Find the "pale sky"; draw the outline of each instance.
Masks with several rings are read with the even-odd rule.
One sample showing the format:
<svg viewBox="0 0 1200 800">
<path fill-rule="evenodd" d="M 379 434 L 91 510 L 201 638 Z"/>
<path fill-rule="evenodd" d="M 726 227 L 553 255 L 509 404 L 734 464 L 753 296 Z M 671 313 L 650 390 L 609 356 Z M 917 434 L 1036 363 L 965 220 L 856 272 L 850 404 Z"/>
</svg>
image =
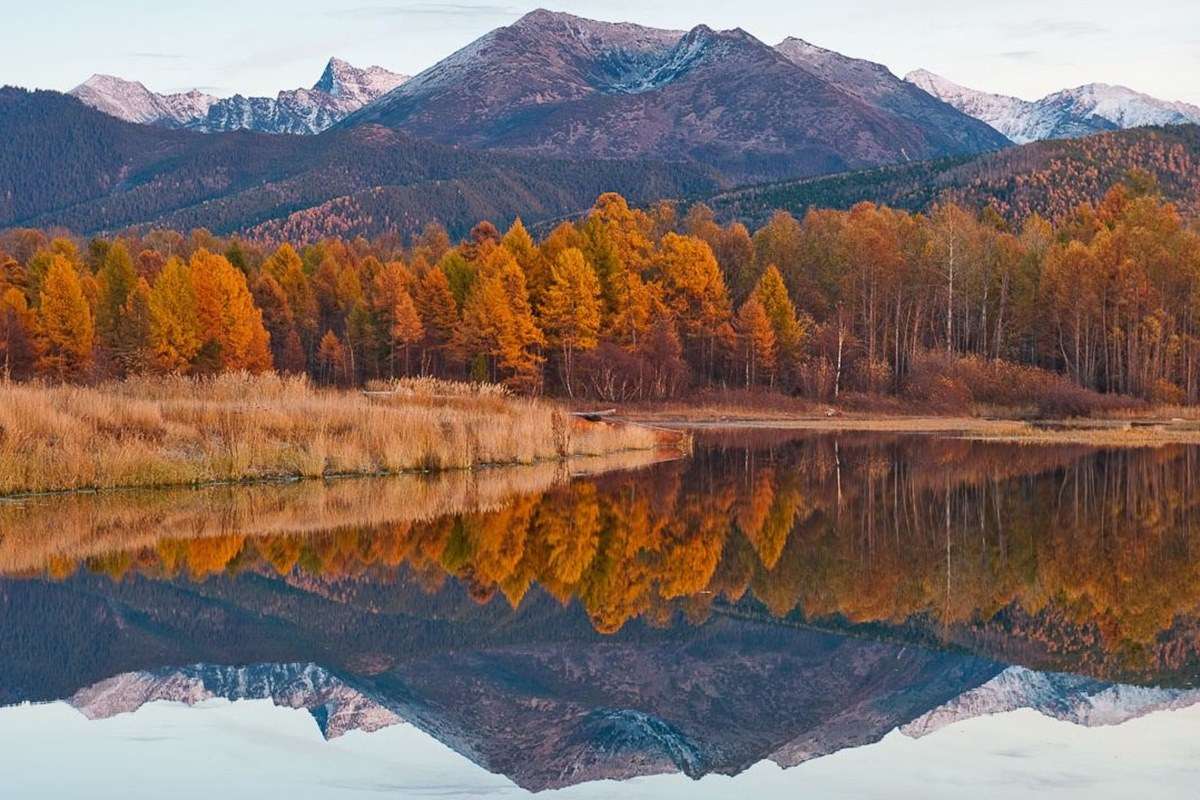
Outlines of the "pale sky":
<svg viewBox="0 0 1200 800">
<path fill-rule="evenodd" d="M 312 85 L 332 54 L 362 66 L 375 64 L 412 75 L 494 27 L 510 23 L 537 5 L 508 5 L 506 0 L 443 2 L 389 2 L 385 0 L 209 0 L 202 2 L 151 0 L 70 1 L 66 0 L 0 0 L 0 84 L 67 90 L 97 71 L 140 80 L 156 92 L 199 88 L 221 96 L 234 93 L 272 95 L 281 89 Z M 683 29 L 702 23 L 718 29 L 741 27 L 772 45 L 790 34 L 846 54 L 882 62 L 899 75 L 923 66 L 967 86 L 1030 98 L 1093 81 L 1122 84 L 1163 98 L 1200 104 L 1200 2 L 1189 0 L 1014 0 L 987 3 L 953 0 L 900 3 L 893 0 L 653 0 L 583 0 L 541 5 L 593 18 Z"/>
</svg>

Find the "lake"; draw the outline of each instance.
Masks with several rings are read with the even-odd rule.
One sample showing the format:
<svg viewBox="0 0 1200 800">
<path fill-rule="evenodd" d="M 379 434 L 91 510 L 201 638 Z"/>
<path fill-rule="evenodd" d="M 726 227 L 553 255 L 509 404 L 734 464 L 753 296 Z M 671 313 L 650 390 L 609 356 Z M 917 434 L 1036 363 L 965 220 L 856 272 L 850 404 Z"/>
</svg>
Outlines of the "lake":
<svg viewBox="0 0 1200 800">
<path fill-rule="evenodd" d="M 1192 797 L 1200 773 L 1200 447 L 1118 450 L 974 441 L 953 436 L 757 431 L 700 433 L 688 458 L 646 453 L 574 463 L 393 478 L 34 497 L 0 503 L 0 763 L 7 797 L 523 797 L 868 797 L 1125 797 L 1153 786 L 1156 796 Z"/>
</svg>

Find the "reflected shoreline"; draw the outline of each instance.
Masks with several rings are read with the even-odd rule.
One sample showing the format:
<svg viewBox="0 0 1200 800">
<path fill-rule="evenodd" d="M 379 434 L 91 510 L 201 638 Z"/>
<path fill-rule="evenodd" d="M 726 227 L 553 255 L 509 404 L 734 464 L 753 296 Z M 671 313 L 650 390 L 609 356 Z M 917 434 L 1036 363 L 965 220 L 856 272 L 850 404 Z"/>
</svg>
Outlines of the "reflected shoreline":
<svg viewBox="0 0 1200 800">
<path fill-rule="evenodd" d="M 131 575 L 166 581 L 208 581 L 245 574 L 343 593 L 410 579 L 430 592 L 452 580 L 478 605 L 499 597 L 514 610 L 535 585 L 563 605 L 579 603 L 598 632 L 613 633 L 636 618 L 658 626 L 704 622 L 718 607 L 746 614 L 966 650 L 1039 669 L 1082 672 L 1112 679 L 1191 685 L 1200 672 L 1200 566 L 1193 556 L 1192 530 L 1200 532 L 1200 448 L 1173 446 L 1149 450 L 1103 450 L 1081 446 L 1023 446 L 924 435 L 756 431 L 702 433 L 692 458 L 669 460 L 644 452 L 563 464 L 391 478 L 42 498 L 0 505 L 0 576 L 65 580 L 82 570 L 120 581 Z"/>
<path fill-rule="evenodd" d="M 544 492 L 579 477 L 641 469 L 681 457 L 675 450 L 641 450 L 524 465 L 377 476 L 350 475 L 308 480 L 239 482 L 156 489 L 137 488 L 40 494 L 0 499 L 0 576 L 26 577 L 45 571 L 54 574 L 65 563 L 153 546 L 158 541 L 226 536 L 303 535 L 350 527 L 375 527 L 430 519 L 456 514 L 494 511 L 517 496 Z"/>
</svg>

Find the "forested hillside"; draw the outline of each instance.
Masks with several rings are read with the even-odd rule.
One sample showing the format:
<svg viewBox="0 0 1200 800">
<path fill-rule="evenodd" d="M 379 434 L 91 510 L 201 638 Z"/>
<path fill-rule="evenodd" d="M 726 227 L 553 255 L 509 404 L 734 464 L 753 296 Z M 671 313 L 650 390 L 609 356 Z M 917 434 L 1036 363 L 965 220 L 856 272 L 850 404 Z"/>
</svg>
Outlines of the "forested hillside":
<svg viewBox="0 0 1200 800">
<path fill-rule="evenodd" d="M 1038 142 L 989 154 L 899 165 L 868 171 L 748 187 L 722 192 L 705 199 L 722 219 L 737 219 L 752 225 L 763 223 L 776 209 L 802 214 L 809 208 L 848 208 L 860 201 L 870 201 L 912 211 L 922 211 L 940 201 L 950 200 L 971 208 L 991 206 L 1011 222 L 1036 213 L 1049 219 L 1063 219 L 1082 203 L 1097 203 L 1112 185 L 1125 179 L 1131 170 L 1143 170 L 1155 178 L 1162 194 L 1190 215 L 1200 212 L 1200 126 L 1189 125 L 1158 128 L 1144 128 L 1098 135 L 1082 139 Z"/>
<path fill-rule="evenodd" d="M 82 234 L 166 227 L 183 230 L 202 227 L 220 234 L 247 234 L 266 241 L 305 244 L 330 236 L 412 235 L 434 221 L 458 238 L 483 218 L 505 227 L 519 216 L 532 227 L 581 214 L 598 194 L 614 190 L 640 206 L 666 198 L 704 198 L 720 220 L 762 226 L 777 208 L 801 214 L 809 208 L 847 208 L 864 200 L 918 212 L 948 199 L 972 210 L 990 206 L 1012 224 L 1034 213 L 1060 221 L 1082 203 L 1094 203 L 1135 168 L 1150 174 L 1163 196 L 1189 215 L 1200 211 L 1200 126 L 1129 130 L 1080 140 L 1036 143 L 980 156 L 913 163 L 810 180 L 761 185 L 717 193 L 724 178 L 701 165 L 623 160 L 564 160 L 454 148 L 412 138 L 403 132 L 366 124 L 311 137 L 250 133 L 202 134 L 126 123 L 86 107 L 74 98 L 56 93 L 2 89 L 0 97 L 0 189 L 0 229 L 11 226 L 62 227 Z"/>
<path fill-rule="evenodd" d="M 702 167 L 618 161 L 566 161 L 485 153 L 431 144 L 372 124 L 316 136 L 272 135 L 248 132 L 209 134 L 167 130 L 124 122 L 94 110 L 64 94 L 4 88 L 0 92 L 0 226 L 62 226 L 77 232 L 117 231 L 136 226 L 201 227 L 220 233 L 236 232 L 322 205 L 337 197 L 386 197 L 386 204 L 355 213 L 350 224 L 339 223 L 337 210 L 308 212 L 316 233 L 415 233 L 430 221 L 439 221 L 461 236 L 481 217 L 507 223 L 520 214 L 533 221 L 582 211 L 603 190 L 618 190 L 641 202 L 716 189 L 716 179 Z"/>
</svg>

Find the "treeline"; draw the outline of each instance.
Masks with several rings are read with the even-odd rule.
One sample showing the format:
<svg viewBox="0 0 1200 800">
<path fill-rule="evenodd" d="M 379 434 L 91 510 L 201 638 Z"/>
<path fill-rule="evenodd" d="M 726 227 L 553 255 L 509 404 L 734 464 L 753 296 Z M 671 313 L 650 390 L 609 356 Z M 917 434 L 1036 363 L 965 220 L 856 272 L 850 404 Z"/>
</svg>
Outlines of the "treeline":
<svg viewBox="0 0 1200 800">
<path fill-rule="evenodd" d="M 560 225 L 536 242 L 519 221 L 503 233 L 484 221 L 457 245 L 435 224 L 411 239 L 329 239 L 299 249 L 162 230 L 127 238 L 78 241 L 26 229 L 0 234 L 0 369 L 15 380 L 40 376 L 76 382 L 152 372 L 204 374 L 235 370 L 307 373 L 320 381 L 348 386 L 381 377 L 422 374 L 503 382 L 520 391 L 625 400 L 674 398 L 690 387 L 762 387 L 829 400 L 849 392 L 894 393 L 937 406 L 973 402 L 1038 403 L 1070 412 L 1097 402 L 1097 392 L 1171 404 L 1200 401 L 1200 236 L 1141 174 L 1110 190 L 1099 205 L 1082 205 L 1056 227 L 1034 215 L 1014 227 L 989 208 L 979 215 L 949 203 L 921 215 L 863 203 L 847 211 L 813 210 L 800 219 L 779 212 L 753 234 L 741 224 L 721 226 L 703 204 L 681 212 L 669 203 L 638 211 L 617 194 L 603 194 L 585 218 Z"/>
</svg>

